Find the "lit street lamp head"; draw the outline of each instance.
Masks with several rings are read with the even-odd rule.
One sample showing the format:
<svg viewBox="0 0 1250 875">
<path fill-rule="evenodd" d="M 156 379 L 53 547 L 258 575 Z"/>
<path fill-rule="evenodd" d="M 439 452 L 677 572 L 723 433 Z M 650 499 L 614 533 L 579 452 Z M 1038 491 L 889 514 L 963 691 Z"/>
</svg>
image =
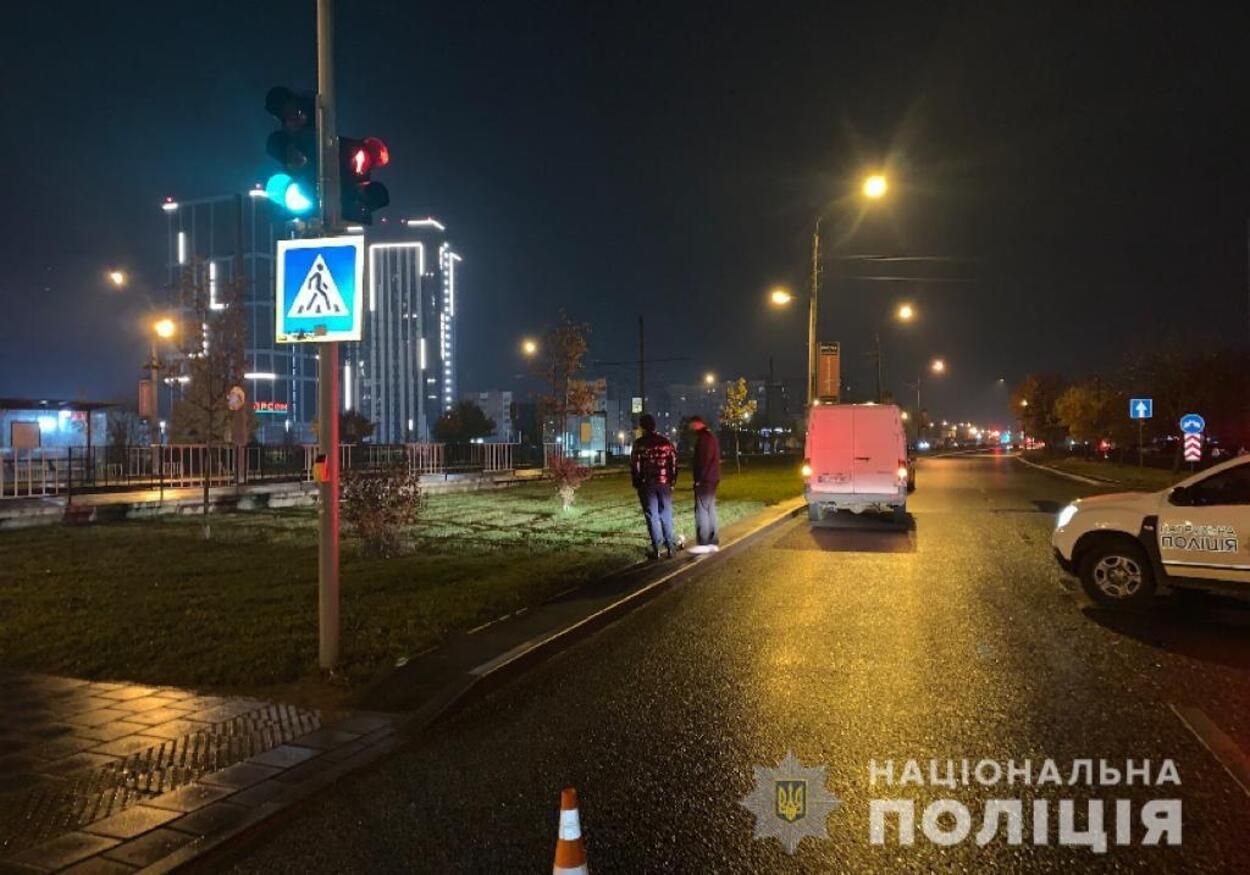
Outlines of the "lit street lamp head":
<svg viewBox="0 0 1250 875">
<path fill-rule="evenodd" d="M 176 328 L 175 323 L 170 318 L 163 318 L 153 324 L 153 331 L 160 337 L 166 339 L 170 338 L 175 334 Z"/>
<path fill-rule="evenodd" d="M 905 322 L 911 321 L 915 315 L 915 311 L 912 305 L 908 303 L 904 303 L 898 307 L 896 316 L 899 320 Z"/>
<path fill-rule="evenodd" d="M 714 374 L 709 372 L 705 375 L 704 380 L 707 385 L 711 386 L 716 382 L 716 378 Z"/>
<path fill-rule="evenodd" d="M 119 269 L 115 269 L 108 272 L 108 278 L 111 284 L 117 288 L 123 288 L 127 282 L 127 276 L 125 272 Z"/>
<path fill-rule="evenodd" d="M 864 196 L 870 199 L 875 200 L 882 198 L 888 191 L 888 184 L 887 179 L 882 175 L 878 174 L 874 174 L 867 177 L 863 184 L 863 192 Z"/>
<path fill-rule="evenodd" d="M 535 340 L 527 338 L 523 340 L 521 346 L 522 352 L 526 357 L 531 357 L 537 354 L 538 350 L 538 345 Z"/>
<path fill-rule="evenodd" d="M 941 374 L 946 372 L 946 364 L 944 360 L 939 358 L 940 359 L 934 359 L 930 367 L 931 371 L 935 374 Z"/>
<path fill-rule="evenodd" d="M 773 305 L 782 306 L 786 305 L 792 302 L 793 296 L 787 289 L 781 288 L 776 288 L 771 291 L 770 296 L 770 300 Z"/>
</svg>

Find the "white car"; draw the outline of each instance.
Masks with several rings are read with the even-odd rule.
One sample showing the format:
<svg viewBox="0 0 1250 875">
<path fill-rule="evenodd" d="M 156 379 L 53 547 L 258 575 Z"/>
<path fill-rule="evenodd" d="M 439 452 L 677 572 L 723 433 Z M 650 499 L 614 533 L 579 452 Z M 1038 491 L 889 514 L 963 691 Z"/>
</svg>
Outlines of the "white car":
<svg viewBox="0 0 1250 875">
<path fill-rule="evenodd" d="M 1158 585 L 1212 590 L 1250 597 L 1250 481 L 1250 456 L 1240 456 L 1190 477 L 1177 485 L 1158 492 L 1109 494 L 1080 499 L 1061 510 L 1052 539 L 1056 559 L 1065 570 L 1078 576 L 1087 594 L 1102 606 L 1136 608 L 1150 602 Z"/>
</svg>

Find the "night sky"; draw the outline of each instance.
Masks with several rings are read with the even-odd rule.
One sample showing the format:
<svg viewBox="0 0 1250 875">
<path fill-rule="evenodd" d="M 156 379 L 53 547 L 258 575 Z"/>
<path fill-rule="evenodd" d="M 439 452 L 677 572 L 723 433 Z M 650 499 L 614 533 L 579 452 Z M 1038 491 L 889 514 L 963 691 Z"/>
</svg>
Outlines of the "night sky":
<svg viewBox="0 0 1250 875">
<path fill-rule="evenodd" d="M 929 356 L 944 355 L 951 373 L 927 391 L 926 405 L 940 416 L 1005 421 L 1006 385 L 1033 369 L 1085 374 L 1171 332 L 1205 343 L 1246 343 L 1250 136 L 1246 109 L 1250 15 L 1217 3 L 669 3 L 339 3 L 337 60 L 340 132 L 385 138 L 393 163 L 377 175 L 391 190 L 391 219 L 432 215 L 444 221 L 464 259 L 459 303 L 462 389 L 517 386 L 519 336 L 538 332 L 561 309 L 593 325 L 592 358 L 634 358 L 636 316 L 647 312 L 649 354 L 688 359 L 656 369 L 656 382 L 695 381 L 703 374 L 764 376 L 772 354 L 781 375 L 800 380 L 805 361 L 805 314 L 770 310 L 764 296 L 773 284 L 806 285 L 811 219 L 824 207 L 830 218 L 821 337 L 842 341 L 849 383 L 869 385 L 872 326 L 905 297 L 919 307 L 918 323 L 884 330 L 887 384 L 897 388 Z M 0 394 L 132 399 L 145 355 L 144 313 L 163 297 L 163 196 L 192 198 L 245 189 L 275 170 L 263 148 L 274 121 L 263 110 L 264 93 L 274 83 L 312 89 L 315 82 L 314 1 L 198 2 L 10 4 L 0 34 L 3 269 L 0 284 Z M 853 194 L 863 168 L 886 167 L 893 184 L 889 200 L 861 216 Z M 866 263 L 832 258 L 837 255 L 941 256 L 941 261 Z M 103 273 L 116 264 L 140 278 L 124 293 L 106 288 Z M 908 282 L 854 279 L 862 275 L 920 277 Z"/>
</svg>

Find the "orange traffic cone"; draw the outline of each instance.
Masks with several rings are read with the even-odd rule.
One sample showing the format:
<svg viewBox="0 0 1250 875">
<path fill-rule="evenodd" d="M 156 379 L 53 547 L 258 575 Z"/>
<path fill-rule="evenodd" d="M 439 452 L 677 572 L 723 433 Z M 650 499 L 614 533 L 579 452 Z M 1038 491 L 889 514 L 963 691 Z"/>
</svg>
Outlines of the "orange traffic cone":
<svg viewBox="0 0 1250 875">
<path fill-rule="evenodd" d="M 561 808 L 557 843 L 553 871 L 553 875 L 588 875 L 586 856 L 581 833 L 576 790 L 571 786 L 563 789 L 561 796 Z"/>
</svg>

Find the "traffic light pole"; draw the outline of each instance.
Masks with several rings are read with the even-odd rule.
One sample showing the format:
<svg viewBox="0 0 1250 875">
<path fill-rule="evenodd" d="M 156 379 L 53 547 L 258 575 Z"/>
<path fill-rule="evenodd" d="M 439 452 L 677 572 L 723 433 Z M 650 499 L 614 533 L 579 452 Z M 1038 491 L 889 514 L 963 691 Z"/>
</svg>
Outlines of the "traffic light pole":
<svg viewBox="0 0 1250 875">
<path fill-rule="evenodd" d="M 319 606 L 319 664 L 322 669 L 332 669 L 339 663 L 340 619 L 339 541 L 339 481 L 340 467 L 338 410 L 339 406 L 338 342 L 318 343 L 318 438 L 325 461 L 326 480 L 318 484 L 319 500 L 318 602 Z M 319 189 L 323 234 L 330 236 L 339 230 L 338 144 L 334 108 L 333 41 L 333 0 L 317 0 L 317 33 L 318 67 L 317 126 L 319 157 Z"/>
</svg>

